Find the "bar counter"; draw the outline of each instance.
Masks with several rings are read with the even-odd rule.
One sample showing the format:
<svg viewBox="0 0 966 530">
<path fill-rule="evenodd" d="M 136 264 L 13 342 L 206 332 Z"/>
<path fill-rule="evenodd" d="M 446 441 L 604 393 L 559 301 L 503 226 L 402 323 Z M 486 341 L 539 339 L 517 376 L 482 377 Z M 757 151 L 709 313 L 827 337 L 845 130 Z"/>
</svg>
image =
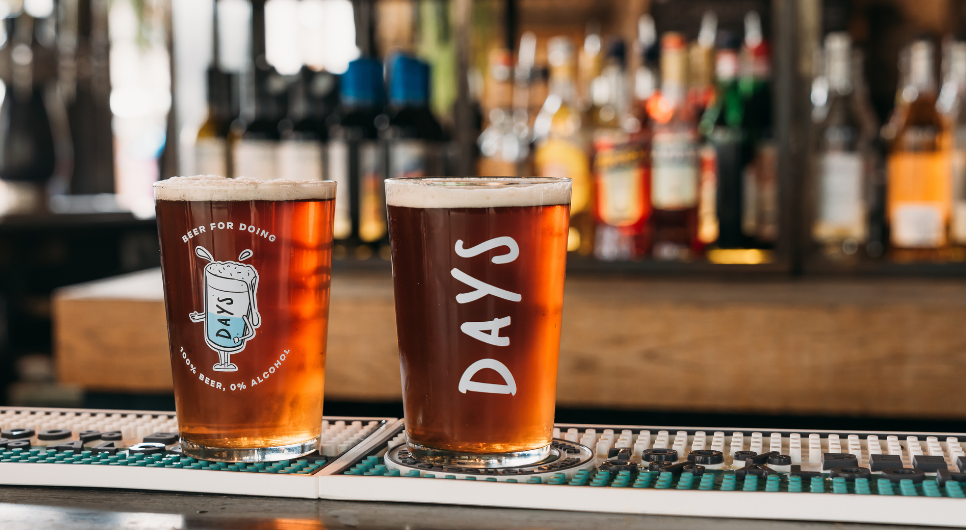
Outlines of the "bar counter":
<svg viewBox="0 0 966 530">
<path fill-rule="evenodd" d="M 560 406 L 743 413 L 849 415 L 959 419 L 966 417 L 966 388 L 961 383 L 962 368 L 966 363 L 966 285 L 961 281 L 884 278 L 870 279 L 759 279 L 707 280 L 572 275 L 567 279 L 557 398 Z M 61 289 L 54 297 L 55 350 L 60 381 L 96 391 L 151 393 L 171 391 L 160 269 L 151 270 Z M 401 396 L 396 345 L 392 282 L 386 271 L 360 273 L 336 272 L 333 277 L 325 397 L 338 400 L 395 401 Z"/>
</svg>

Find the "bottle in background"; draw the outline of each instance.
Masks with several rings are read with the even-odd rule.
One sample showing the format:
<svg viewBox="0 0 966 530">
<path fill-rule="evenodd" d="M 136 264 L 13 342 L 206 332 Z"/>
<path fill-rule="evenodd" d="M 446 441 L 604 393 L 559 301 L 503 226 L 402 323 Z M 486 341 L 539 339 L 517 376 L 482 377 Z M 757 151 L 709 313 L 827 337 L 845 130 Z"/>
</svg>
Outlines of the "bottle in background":
<svg viewBox="0 0 966 530">
<path fill-rule="evenodd" d="M 698 186 L 699 180 L 698 136 L 695 118 L 686 104 L 688 61 L 687 44 L 680 33 L 667 33 L 662 37 L 661 65 L 662 79 L 659 100 L 650 105 L 654 128 L 652 144 L 652 198 L 653 254 L 657 260 L 686 260 L 693 257 L 698 244 L 697 235 Z"/>
<path fill-rule="evenodd" d="M 42 197 L 57 169 L 57 152 L 55 138 L 53 104 L 61 105 L 50 79 L 46 79 L 39 67 L 42 59 L 53 57 L 53 50 L 39 39 L 52 24 L 52 20 L 35 18 L 24 10 L 18 14 L 3 20 L 9 39 L 6 44 L 8 57 L 14 57 L 9 62 L 8 70 L 13 79 L 4 78 L 8 84 L 0 108 L 0 179 L 5 193 L 9 190 L 11 200 L 20 204 L 0 205 L 0 213 L 32 211 L 42 208 Z"/>
<path fill-rule="evenodd" d="M 814 159 L 812 166 L 815 203 L 812 227 L 812 238 L 822 254 L 835 259 L 854 259 L 860 255 L 859 250 L 867 248 L 869 232 L 869 219 L 875 161 L 873 142 L 875 134 L 874 126 L 870 127 L 859 98 L 863 96 L 853 88 L 851 41 L 847 33 L 830 33 L 825 40 L 825 77 L 827 84 L 827 97 L 824 105 L 815 109 L 812 116 L 815 122 Z"/>
<path fill-rule="evenodd" d="M 695 116 L 701 117 L 714 99 L 716 92 L 714 83 L 715 43 L 717 32 L 717 17 L 709 10 L 702 18 L 701 26 L 697 40 L 691 44 L 689 52 L 690 56 L 689 62 L 690 74 L 687 100 Z"/>
<path fill-rule="evenodd" d="M 949 173 L 944 161 L 941 146 L 944 124 L 936 108 L 936 81 L 933 69 L 934 47 L 929 40 L 917 40 L 909 48 L 908 80 L 900 87 L 900 103 L 895 112 L 895 135 L 889 148 L 887 175 L 887 216 L 890 234 L 890 256 L 897 261 L 940 261 L 948 244 L 947 231 L 951 207 Z"/>
<path fill-rule="evenodd" d="M 605 59 L 604 56 L 603 43 L 600 33 L 600 24 L 596 21 L 592 20 L 586 24 L 585 38 L 577 56 L 577 75 L 576 79 L 577 95 L 577 107 L 582 111 L 586 111 L 593 104 L 592 83 L 599 77 Z"/>
<path fill-rule="evenodd" d="M 512 114 L 513 132 L 516 137 L 518 154 L 515 175 L 522 176 L 534 174 L 530 146 L 532 139 L 532 121 L 536 114 L 530 112 L 530 103 L 533 92 L 534 67 L 537 41 L 535 34 L 531 32 L 524 32 L 521 38 L 514 73 L 512 105 Z"/>
<path fill-rule="evenodd" d="M 700 130 L 714 151 L 715 210 L 717 221 L 717 238 L 709 240 L 714 231 L 711 227 L 702 230 L 702 242 L 715 242 L 718 248 L 746 248 L 750 242 L 743 229 L 744 217 L 744 172 L 752 153 L 752 146 L 745 133 L 745 100 L 738 83 L 740 39 L 732 33 L 722 32 L 719 36 L 719 47 L 716 53 L 715 66 L 717 89 L 713 104 L 701 118 Z M 702 223 L 707 223 L 706 216 L 702 214 Z"/>
<path fill-rule="evenodd" d="M 597 222 L 594 253 L 597 258 L 604 260 L 630 260 L 644 256 L 648 252 L 650 244 L 647 223 L 650 211 L 649 182 L 650 165 L 645 141 L 641 134 L 639 121 L 629 115 L 625 68 L 625 47 L 623 41 L 615 41 L 609 47 L 600 76 L 590 85 L 593 103 L 589 113 L 589 123 L 592 128 L 593 146 L 593 168 L 596 201 L 595 208 Z"/>
<path fill-rule="evenodd" d="M 395 59 L 391 73 L 387 126 L 380 131 L 381 137 L 386 140 L 388 159 L 388 177 L 393 178 L 410 178 L 443 175 L 443 163 L 442 142 L 444 138 L 443 130 L 429 108 L 429 93 L 430 69 L 425 62 L 401 54 Z"/>
<path fill-rule="evenodd" d="M 763 37 L 759 15 L 753 11 L 745 16 L 745 38 L 742 62 L 742 70 L 739 82 L 745 102 L 744 132 L 752 147 L 752 157 L 747 160 L 743 173 L 743 234 L 756 242 L 756 246 L 768 247 L 774 243 L 778 234 L 778 189 L 776 161 L 777 151 L 773 133 L 770 47 Z"/>
<path fill-rule="evenodd" d="M 280 123 L 281 140 L 277 154 L 278 173 L 280 178 L 304 180 L 325 180 L 324 168 L 325 164 L 324 147 L 329 135 L 325 123 L 335 107 L 338 95 L 338 77 L 328 72 L 317 72 L 303 66 L 290 90 L 290 102 L 288 118 Z"/>
<path fill-rule="evenodd" d="M 376 242 L 385 237 L 386 231 L 383 183 L 384 161 L 379 145 L 376 118 L 381 114 L 384 102 L 383 68 L 380 62 L 369 57 L 353 60 L 340 80 L 340 105 L 338 111 L 330 116 L 329 141 L 327 149 L 327 177 L 338 182 L 335 211 L 334 236 L 337 241 L 354 245 Z M 356 248 L 356 258 L 366 259 L 372 255 L 372 247 L 361 245 Z M 336 249 L 335 257 L 342 257 L 344 250 Z"/>
<path fill-rule="evenodd" d="M 232 175 L 232 159 L 229 147 L 229 137 L 232 123 L 239 115 L 238 82 L 237 75 L 223 71 L 213 64 L 207 70 L 207 117 L 197 133 L 194 149 L 194 173 L 227 176 Z"/>
<path fill-rule="evenodd" d="M 488 74 L 485 81 L 483 106 L 486 117 L 486 126 L 478 139 L 480 154 L 477 164 L 477 174 L 481 176 L 516 176 L 519 159 L 525 152 L 521 153 L 521 143 L 514 132 L 513 88 L 513 68 L 511 52 L 505 49 L 493 49 L 489 55 Z"/>
<path fill-rule="evenodd" d="M 646 134 L 649 143 L 652 130 L 652 122 L 648 108 L 652 101 L 656 101 L 660 98 L 654 97 L 659 93 L 660 73 L 660 44 L 657 39 L 656 29 L 653 18 L 646 14 L 641 16 L 638 22 L 638 35 L 637 48 L 640 58 L 640 63 L 634 74 L 633 87 L 633 98 L 634 102 L 631 107 L 631 116 L 637 119 L 640 134 Z"/>
<path fill-rule="evenodd" d="M 878 120 L 872 105 L 868 87 L 864 75 L 864 53 L 858 49 L 853 49 L 851 55 L 851 69 L 853 100 L 861 118 L 863 128 L 871 133 L 870 145 L 871 143 L 868 196 L 868 232 L 865 253 L 872 258 L 882 257 L 888 240 L 885 210 L 886 206 L 886 191 L 884 162 L 886 155 L 886 147 L 880 134 Z"/>
<path fill-rule="evenodd" d="M 966 245 L 966 42 L 953 41 L 948 46 L 944 81 L 938 101 L 937 106 L 947 123 L 946 145 L 950 176 L 952 206 L 949 233 L 950 243 L 960 246 Z"/>
<path fill-rule="evenodd" d="M 572 178 L 571 223 L 568 238 L 568 250 L 587 255 L 593 252 L 594 222 L 592 208 L 593 193 L 587 149 L 582 127 L 581 113 L 577 107 L 574 74 L 574 55 L 572 42 L 567 37 L 553 37 L 548 42 L 548 58 L 551 67 L 549 93 L 533 125 L 536 148 L 534 164 L 536 174 L 542 177 Z"/>
<path fill-rule="evenodd" d="M 288 81 L 272 67 L 255 67 L 254 76 L 254 106 L 252 119 L 242 125 L 239 119 L 232 126 L 232 134 L 236 139 L 231 147 L 233 177 L 245 176 L 262 180 L 278 179 L 277 154 L 280 138 L 279 126 L 287 112 L 287 99 Z"/>
</svg>

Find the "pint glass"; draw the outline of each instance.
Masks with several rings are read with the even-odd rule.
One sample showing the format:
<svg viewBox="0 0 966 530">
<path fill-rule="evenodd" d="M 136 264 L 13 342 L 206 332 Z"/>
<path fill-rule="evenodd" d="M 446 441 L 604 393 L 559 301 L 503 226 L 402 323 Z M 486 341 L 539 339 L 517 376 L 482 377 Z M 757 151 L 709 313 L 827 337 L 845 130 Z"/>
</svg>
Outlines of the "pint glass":
<svg viewBox="0 0 966 530">
<path fill-rule="evenodd" d="M 549 455 L 552 436 L 567 245 L 571 183 L 570 179 L 534 178 L 419 178 L 415 179 L 386 179 L 386 189 L 404 406 L 410 454 L 423 461 L 478 467 L 514 466 L 537 462 Z"/>
<path fill-rule="evenodd" d="M 172 178 L 155 184 L 156 212 L 160 238 L 165 302 L 175 401 L 183 451 L 189 456 L 209 460 L 258 462 L 296 457 L 316 450 L 321 427 L 330 279 L 335 183 L 330 181 L 263 181 L 206 176 Z"/>
</svg>

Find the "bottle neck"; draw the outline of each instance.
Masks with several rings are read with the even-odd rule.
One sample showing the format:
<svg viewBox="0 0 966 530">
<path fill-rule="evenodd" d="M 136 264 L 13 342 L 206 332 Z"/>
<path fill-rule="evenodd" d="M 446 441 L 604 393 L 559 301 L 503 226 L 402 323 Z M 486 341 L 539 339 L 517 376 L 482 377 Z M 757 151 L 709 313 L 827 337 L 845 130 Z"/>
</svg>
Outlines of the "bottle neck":
<svg viewBox="0 0 966 530">
<path fill-rule="evenodd" d="M 936 87 L 935 77 L 933 73 L 933 48 L 931 43 L 925 42 L 915 42 L 910 49 L 910 62 L 908 88 L 914 89 L 919 93 L 925 93 L 934 92 Z"/>
<path fill-rule="evenodd" d="M 661 87 L 662 97 L 672 104 L 683 103 L 687 87 L 687 55 L 685 49 L 667 49 L 662 53 L 661 64 L 662 80 Z"/>
<path fill-rule="evenodd" d="M 946 81 L 955 83 L 959 86 L 960 90 L 966 89 L 966 43 L 957 42 L 951 47 L 949 55 L 949 66 L 946 73 Z"/>
<path fill-rule="evenodd" d="M 568 66 L 556 66 L 552 68 L 549 83 L 549 92 L 558 97 L 565 103 L 572 106 L 576 100 L 576 87 L 572 68 Z"/>
<path fill-rule="evenodd" d="M 851 92 L 852 86 L 851 58 L 849 52 L 849 48 L 841 49 L 829 50 L 826 60 L 826 75 L 829 85 L 829 90 L 837 94 L 845 94 Z"/>
</svg>

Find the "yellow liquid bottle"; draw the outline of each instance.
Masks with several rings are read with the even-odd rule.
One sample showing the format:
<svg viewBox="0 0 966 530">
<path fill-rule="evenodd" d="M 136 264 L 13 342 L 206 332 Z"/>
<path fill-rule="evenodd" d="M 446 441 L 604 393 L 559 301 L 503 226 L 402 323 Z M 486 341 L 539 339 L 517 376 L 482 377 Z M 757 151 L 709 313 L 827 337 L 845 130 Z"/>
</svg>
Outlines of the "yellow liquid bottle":
<svg viewBox="0 0 966 530">
<path fill-rule="evenodd" d="M 948 244 L 947 231 L 949 224 L 951 205 L 951 192 L 948 167 L 942 148 L 944 123 L 936 108 L 936 82 L 932 71 L 933 57 L 933 44 L 927 41 L 917 41 L 910 46 L 909 80 L 901 88 L 901 105 L 897 110 L 895 136 L 890 147 L 887 166 L 887 191 L 886 212 L 890 233 L 890 257 L 897 262 L 923 261 L 945 261 Z"/>
<path fill-rule="evenodd" d="M 587 143 L 583 135 L 581 114 L 576 104 L 573 45 L 567 37 L 554 37 L 548 41 L 548 54 L 551 67 L 550 92 L 534 123 L 534 134 L 537 141 L 537 148 L 534 157 L 535 170 L 540 177 L 572 178 L 571 224 L 568 239 L 568 249 L 588 256 L 593 250 L 594 222 L 592 208 L 592 188 Z"/>
</svg>

